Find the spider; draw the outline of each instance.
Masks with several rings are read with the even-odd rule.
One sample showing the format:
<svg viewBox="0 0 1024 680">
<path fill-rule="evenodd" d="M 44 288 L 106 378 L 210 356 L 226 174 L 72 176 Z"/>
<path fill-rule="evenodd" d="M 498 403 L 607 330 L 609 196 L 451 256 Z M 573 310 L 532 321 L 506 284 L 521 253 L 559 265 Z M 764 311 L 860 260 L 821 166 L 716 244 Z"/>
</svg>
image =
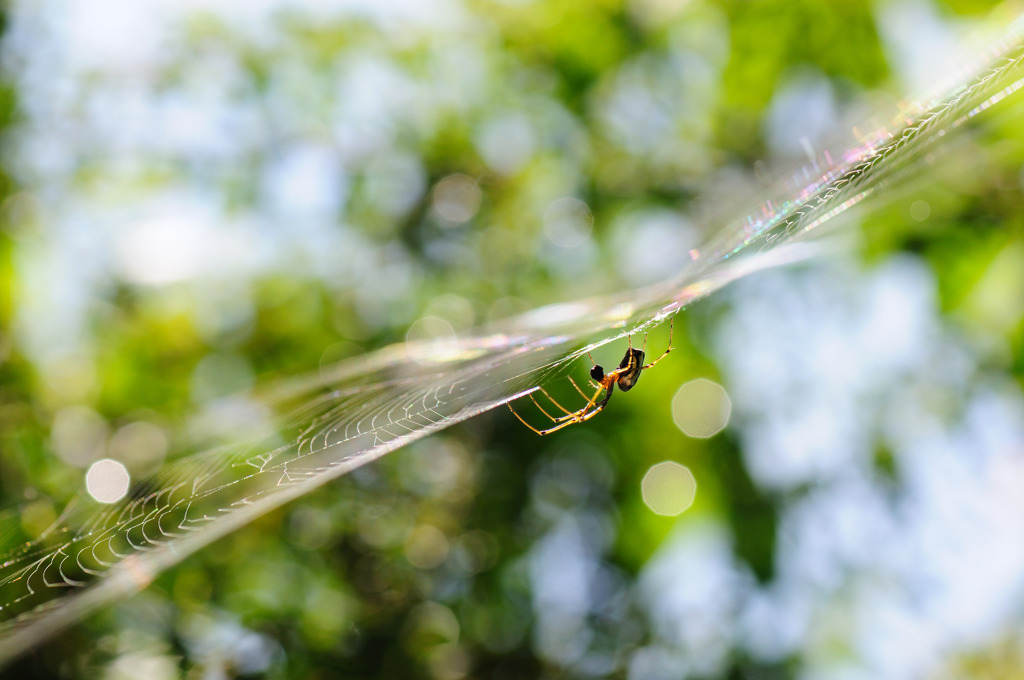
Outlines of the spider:
<svg viewBox="0 0 1024 680">
<path fill-rule="evenodd" d="M 560 404 L 542 387 L 537 388 L 549 401 L 565 414 L 557 417 L 549 414 L 532 395 L 528 395 L 540 411 L 556 425 L 541 431 L 528 423 L 509 405 L 510 410 L 522 423 L 539 435 L 547 435 L 574 424 L 586 421 L 600 413 L 609 402 L 616 384 L 622 392 L 630 391 L 639 379 L 641 372 L 652 367 L 668 355 L 672 350 L 673 320 L 670 324 L 669 342 L 666 350 L 657 360 L 643 366 L 647 334 L 641 349 L 633 348 L 629 338 L 629 346 L 617 369 L 606 373 L 601 365 L 597 364 L 588 351 L 593 366 L 590 372 L 591 384 L 598 389 L 589 399 L 570 376 L 569 380 L 579 393 L 588 400 L 584 407 L 574 412 L 567 409 Z M 605 397 L 598 401 L 603 391 Z"/>
</svg>

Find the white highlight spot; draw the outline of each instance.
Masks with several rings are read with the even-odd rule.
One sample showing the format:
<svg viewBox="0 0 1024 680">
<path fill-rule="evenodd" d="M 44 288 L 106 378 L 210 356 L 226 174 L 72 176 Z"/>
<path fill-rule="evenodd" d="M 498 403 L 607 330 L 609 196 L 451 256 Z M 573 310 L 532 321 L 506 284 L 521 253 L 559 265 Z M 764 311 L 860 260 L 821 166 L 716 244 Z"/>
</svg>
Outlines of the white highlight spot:
<svg viewBox="0 0 1024 680">
<path fill-rule="evenodd" d="M 514 174 L 526 164 L 534 154 L 536 145 L 536 134 L 528 118 L 520 114 L 509 114 L 493 120 L 485 124 L 475 137 L 475 143 L 481 155 L 490 167 L 504 175 Z"/>
<path fill-rule="evenodd" d="M 701 378 L 686 383 L 679 388 L 672 400 L 672 416 L 677 427 L 688 436 L 698 438 L 708 438 L 716 434 L 726 427 L 731 413 L 731 402 L 724 388 L 712 381 Z"/>
<path fill-rule="evenodd" d="M 138 473 L 138 468 L 153 469 L 157 468 L 163 460 L 169 448 L 168 438 L 164 430 L 155 424 L 144 421 L 136 421 L 120 427 L 110 440 L 109 447 L 110 454 L 119 460 L 124 461 Z"/>
<path fill-rule="evenodd" d="M 584 243 L 590 237 L 593 223 L 593 217 L 586 203 L 572 197 L 563 197 L 552 202 L 545 211 L 543 221 L 545 234 L 554 244 L 563 248 L 574 248 Z"/>
<path fill-rule="evenodd" d="M 108 426 L 105 420 L 97 413 L 86 406 L 74 405 L 63 408 L 55 415 L 51 429 L 50 439 L 55 452 L 65 462 L 78 468 L 84 468 L 103 454 L 107 444 Z"/>
<path fill-rule="evenodd" d="M 141 284 L 165 284 L 193 277 L 204 267 L 204 255 L 209 231 L 208 226 L 183 216 L 166 216 L 139 223 L 125 233 L 118 244 L 118 261 L 124 278 L 131 282 Z"/>
<path fill-rule="evenodd" d="M 432 365 L 458 355 L 459 347 L 455 330 L 447 320 L 434 316 L 428 315 L 419 319 L 412 324 L 406 334 L 406 354 L 412 361 L 425 365 Z"/>
<path fill-rule="evenodd" d="M 441 180 L 435 187 L 433 193 L 433 208 L 436 214 L 450 226 L 461 224 L 471 219 L 479 210 L 482 194 L 476 182 L 467 176 L 459 174 L 453 174 Z"/>
<path fill-rule="evenodd" d="M 654 513 L 665 516 L 677 516 L 690 507 L 694 500 L 697 486 L 695 478 L 688 468 L 675 462 L 665 461 L 652 466 L 645 475 L 642 481 L 642 495 L 644 502 Z"/>
<path fill-rule="evenodd" d="M 316 144 L 299 143 L 285 148 L 280 155 L 269 163 L 266 172 L 266 190 L 274 206 L 286 214 L 312 218 L 318 217 L 328 219 L 344 206 L 347 190 L 347 182 L 341 161 L 334 149 Z"/>
<path fill-rule="evenodd" d="M 452 343 L 456 342 L 456 333 L 452 325 L 445 319 L 430 314 L 415 321 L 410 327 L 406 335 L 406 343 L 412 343 L 421 342 Z"/>
<path fill-rule="evenodd" d="M 612 248 L 615 253 L 631 266 L 623 268 L 622 274 L 634 287 L 660 281 L 671 276 L 682 269 L 691 260 L 696 259 L 690 249 L 700 241 L 701 236 L 698 230 L 676 211 L 665 209 L 628 210 L 615 218 L 612 225 Z"/>
<path fill-rule="evenodd" d="M 130 477 L 124 465 L 117 461 L 110 459 L 102 459 L 91 465 L 86 474 L 86 487 L 89 494 L 96 500 L 102 503 L 114 503 L 126 495 L 129 487 Z"/>
</svg>

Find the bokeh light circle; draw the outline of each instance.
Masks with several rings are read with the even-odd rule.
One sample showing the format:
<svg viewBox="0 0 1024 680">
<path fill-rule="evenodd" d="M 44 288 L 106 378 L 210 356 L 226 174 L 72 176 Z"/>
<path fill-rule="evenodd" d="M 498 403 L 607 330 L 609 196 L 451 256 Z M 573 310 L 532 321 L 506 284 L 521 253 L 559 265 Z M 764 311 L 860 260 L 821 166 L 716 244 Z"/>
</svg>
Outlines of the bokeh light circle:
<svg viewBox="0 0 1024 680">
<path fill-rule="evenodd" d="M 647 471 L 641 483 L 642 497 L 644 502 L 653 513 L 666 516 L 677 516 L 689 508 L 694 500 L 697 487 L 696 481 L 691 471 L 683 465 L 670 461 L 666 461 L 654 465 Z"/>
<path fill-rule="evenodd" d="M 443 226 L 452 226 L 464 223 L 474 217 L 480 208 L 482 193 L 476 182 L 467 176 L 459 174 L 453 174 L 444 178 L 435 186 L 433 194 L 433 208 L 435 212 L 442 220 Z"/>
<path fill-rule="evenodd" d="M 86 488 L 89 494 L 97 501 L 103 503 L 113 503 L 124 497 L 128 491 L 130 480 L 130 476 L 125 466 L 121 462 L 106 458 L 95 462 L 89 468 L 86 474 Z"/>
<path fill-rule="evenodd" d="M 688 436 L 696 438 L 708 438 L 716 434 L 726 427 L 730 418 L 732 405 L 727 393 L 721 385 L 709 380 L 701 378 L 683 384 L 677 391 L 672 400 L 672 417 L 677 427 Z"/>
<path fill-rule="evenodd" d="M 557 246 L 564 248 L 574 248 L 584 243 L 590 238 L 593 224 L 593 216 L 587 204 L 573 197 L 563 197 L 552 202 L 545 211 L 543 219 L 544 231 L 548 239 Z"/>
</svg>

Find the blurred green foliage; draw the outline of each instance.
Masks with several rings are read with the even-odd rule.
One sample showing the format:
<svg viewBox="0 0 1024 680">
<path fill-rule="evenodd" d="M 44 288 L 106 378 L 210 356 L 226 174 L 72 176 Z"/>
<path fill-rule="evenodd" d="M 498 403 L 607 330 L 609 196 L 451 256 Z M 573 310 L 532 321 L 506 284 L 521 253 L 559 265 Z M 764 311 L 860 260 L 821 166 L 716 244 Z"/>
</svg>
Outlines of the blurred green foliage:
<svg viewBox="0 0 1024 680">
<path fill-rule="evenodd" d="M 21 522 L 20 531 L 0 538 L 9 547 L 40 533 L 79 488 L 81 475 L 54 455 L 50 429 L 55 414 L 70 404 L 85 404 L 101 416 L 107 437 L 139 419 L 158 423 L 169 434 L 172 453 L 193 447 L 188 418 L 199 408 L 195 368 L 207 356 L 241 357 L 259 381 L 311 371 L 332 360 L 402 340 L 408 325 L 444 293 L 469 300 L 474 325 L 537 304 L 631 287 L 629 264 L 617 254 L 613 223 L 634 211 L 666 207 L 689 214 L 729 167 L 745 172 L 768 155 L 763 118 L 782 82 L 794 69 L 814 68 L 841 94 L 891 85 L 891 72 L 875 29 L 874 2 L 683 2 L 601 0 L 522 3 L 473 0 L 478 46 L 465 57 L 487 59 L 485 92 L 468 107 L 455 102 L 419 129 L 413 116 L 390 131 L 395 144 L 421 161 L 428 188 L 455 172 L 479 180 L 481 208 L 473 223 L 446 226 L 433 214 L 428 190 L 402 214 L 388 214 L 374 197 L 372 158 L 356 171 L 344 221 L 374 245 L 402 244 L 411 271 L 409 293 L 368 319 L 354 289 L 340 289 L 298 267 L 261 276 L 251 291 L 252 321 L 211 334 L 199 330 L 190 308 L 204 284 L 149 287 L 120 283 L 89 311 L 93 354 L 43 376 L 11 336 L 19 295 L 30 285 L 18 263 L 42 225 L 7 169 L 0 174 L 0 494 Z M 677 524 L 708 516 L 723 519 L 733 532 L 735 556 L 762 582 L 774 576 L 778 499 L 756 487 L 745 468 L 736 436 L 728 431 L 710 440 L 684 439 L 672 421 L 668 401 L 684 379 L 716 375 L 704 335 L 715 310 L 701 307 L 675 321 L 675 354 L 595 420 L 540 440 L 501 409 L 409 447 L 231 535 L 159 577 L 146 592 L 91 618 L 10 668 L 11 677 L 119 677 L 111 664 L 133 652 L 172 661 L 169 676 L 250 675 L 202 631 L 218 622 L 243 627 L 272 641 L 268 663 L 250 674 L 270 677 L 437 678 L 576 677 L 537 656 L 527 554 L 552 523 L 551 508 L 589 510 L 618 527 L 606 556 L 621 579 L 633 579 Z M 966 327 L 985 326 L 1013 346 L 1006 359 L 1019 382 L 1024 374 L 1021 318 L 999 312 L 1018 303 L 1024 234 L 1019 169 L 1024 158 L 1019 107 L 976 132 L 979 175 L 935 161 L 925 181 L 873 211 L 862 232 L 868 259 L 905 249 L 922 254 L 938 273 L 942 306 Z M 387 56 L 425 83 L 435 78 L 441 38 L 396 41 L 367 22 L 312 23 L 297 12 L 280 15 L 281 40 L 258 46 L 211 14 L 193 17 L 164 85 L 170 88 L 204 55 L 224 53 L 244 65 L 243 94 L 272 109 L 278 68 L 293 67 L 305 73 L 294 97 L 312 121 L 333 105 L 326 85 L 339 55 Z M 601 110 L 625 72 L 666 98 L 653 108 L 694 107 L 694 115 L 666 126 L 674 156 L 640 141 L 617 138 Z M 565 271 L 544 260 L 543 207 L 560 195 L 575 195 L 593 210 L 596 257 Z M 276 132 L 246 165 L 199 168 L 195 176 L 214 187 L 228 215 L 267 209 L 255 169 L 307 125 L 270 114 Z M 542 121 L 535 153 L 517 169 L 496 173 L 481 156 L 477 137 L 484 120 L 506 107 Z M 640 498 L 640 480 L 650 465 L 666 459 L 686 463 L 700 482 L 696 503 L 681 520 L 653 515 Z M 649 637 L 636 612 L 625 611 L 593 624 L 612 648 L 640 644 Z M 722 677 L 801 677 L 792 659 L 769 664 L 736 657 Z M 159 161 L 117 190 L 144 194 L 189 170 Z M 9 82 L 0 87 L 0 128 L 18 134 L 17 90 Z M 112 172 L 101 155 L 77 171 L 79 185 L 103 184 Z M 963 677 L 991 677 L 1003 657 L 964 660 Z M 700 54 L 707 73 L 672 67 L 671 50 Z M 701 89 L 663 90 L 689 77 L 709 79 L 708 102 L 691 103 Z M 979 13 L 993 3 L 947 2 L 947 13 Z M 606 365 L 619 359 L 616 345 L 600 352 Z M 921 200 L 931 207 L 926 219 L 911 217 Z M 1011 299 L 994 307 L 988 286 Z M 651 335 L 650 348 L 667 341 L 664 328 Z"/>
</svg>

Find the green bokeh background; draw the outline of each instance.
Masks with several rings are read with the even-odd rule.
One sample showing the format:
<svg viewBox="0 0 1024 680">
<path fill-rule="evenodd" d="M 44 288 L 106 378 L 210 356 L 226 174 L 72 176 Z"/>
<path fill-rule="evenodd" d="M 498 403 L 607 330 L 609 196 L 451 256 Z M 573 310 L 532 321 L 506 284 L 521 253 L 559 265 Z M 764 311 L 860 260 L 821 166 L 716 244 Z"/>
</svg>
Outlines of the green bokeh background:
<svg viewBox="0 0 1024 680">
<path fill-rule="evenodd" d="M 73 157 L 63 188 L 81 202 L 133 203 L 172 187 L 203 189 L 224 219 L 262 214 L 283 246 L 223 304 L 250 310 L 241 323 L 204 328 L 193 310 L 214 286 L 232 290 L 230 266 L 222 276 L 146 286 L 112 273 L 83 303 L 85 347 L 45 362 L 18 336 L 37 282 L 26 263 L 61 239 L 53 227 L 64 215 L 59 191 L 22 170 L 13 150 L 0 174 L 0 495 L 21 528 L 0 538 L 6 550 L 42 531 L 82 487 L 82 472 L 55 454 L 51 426 L 62 409 L 85 406 L 102 419 L 105 441 L 134 421 L 154 422 L 167 435 L 171 457 L 192 447 L 191 419 L 220 395 L 403 340 L 412 321 L 458 307 L 447 318 L 458 331 L 542 304 L 631 288 L 637 280 L 617 252 L 630 214 L 663 209 L 690 216 L 706 233 L 753 207 L 746 192 L 764 161 L 788 167 L 802 159 L 775 155 L 766 134 L 767 111 L 792 74 L 812 71 L 830 82 L 845 115 L 866 99 L 894 100 L 905 91 L 876 30 L 881 4 L 857 2 L 607 0 L 532 2 L 467 1 L 459 4 L 472 19 L 457 30 L 384 28 L 369 19 L 309 17 L 297 8 L 274 14 L 275 39 L 261 42 L 212 12 L 196 11 L 180 24 L 153 86 L 156 94 L 190 86 L 208 63 L 226 60 L 238 67 L 232 97 L 265 114 L 249 147 L 227 160 L 167 152 L 119 166 L 130 153 L 99 147 Z M 736 434 L 730 429 L 707 441 L 685 438 L 673 422 L 669 402 L 681 383 L 696 377 L 721 379 L 706 340 L 720 308 L 704 304 L 676 318 L 675 352 L 632 393 L 619 396 L 601 417 L 540 440 L 501 409 L 407 447 L 252 524 L 159 577 L 147 591 L 85 620 L 5 671 L 12 677 L 130 677 L 144 667 L 155 677 L 233 677 L 462 678 L 582 677 L 588 674 L 537 654 L 527 556 L 550 525 L 543 508 L 588 509 L 616 527 L 605 557 L 623 579 L 631 580 L 679 525 L 711 516 L 730 527 L 735 556 L 763 584 L 774 578 L 778 509 L 787 499 L 758 487 L 746 469 Z M 1024 218 L 1020 174 L 1024 134 L 1019 104 L 1010 101 L 950 144 L 952 164 L 939 155 L 917 180 L 883 192 L 859 227 L 859 255 L 870 264 L 908 250 L 932 266 L 949 323 L 999 343 L 990 359 L 1020 384 L 1024 371 L 1019 283 Z M 373 189 L 378 148 L 348 165 L 347 200 L 324 218 L 321 230 L 355 233 L 368 250 L 410 277 L 401 293 L 368 309 L 357 280 L 331 276 L 309 251 L 340 246 L 302 230 L 302 218 L 276 212 L 261 171 L 296 143 L 331 139 L 338 63 L 364 57 L 394 64 L 435 99 L 411 99 L 404 114 L 383 126 L 388 148 L 418 161 L 424 187 L 416 201 L 389 212 Z M 654 515 L 641 500 L 640 480 L 650 466 L 668 459 L 690 467 L 700 486 L 694 506 L 678 519 Z M 566 260 L 544 237 L 543 214 L 550 201 L 567 194 L 585 202 L 594 215 L 590 257 Z M 688 112 L 661 125 L 657 116 L 625 123 L 659 130 L 669 141 L 629 136 L 608 122 L 606 105 L 625 73 L 646 84 L 654 112 Z M 535 122 L 532 154 L 501 172 L 482 158 L 480 138 L 488 122 L 510 111 Z M 452 226 L 436 215 L 429 189 L 454 172 L 475 179 L 480 189 L 480 209 L 470 221 Z M 1009 677 L 1024 670 L 1017 646 L 995 638 L 949 667 L 954 677 Z M 196 645 L 219 626 L 256 634 L 271 648 L 270 661 L 253 671 L 222 648 Z M 718 677 L 798 678 L 807 671 L 798 655 L 769 663 L 734 652 Z M 650 639 L 640 616 L 627 608 L 593 624 L 620 655 Z M 10 140 L 26 134 L 15 60 L 0 93 L 0 124 Z M 450 94 L 436 78 L 448 58 L 473 61 L 480 90 Z M 982 18 L 995 3 L 943 2 L 933 8 L 949 23 Z M 210 357 L 240 361 L 243 369 L 197 387 L 197 366 Z M 448 557 L 436 565 L 416 553 L 415 540 L 438 530 L 445 536 Z M 931 208 L 927 220 L 914 220 L 912 206 L 924 200 Z M 881 475 L 891 471 L 892 462 L 882 450 L 875 460 Z M 650 348 L 665 346 L 665 328 L 651 334 Z M 615 362 L 622 348 L 610 347 L 601 361 Z M 344 252 L 337 252 L 338 269 L 351 266 Z M 682 53 L 700 55 L 700 62 L 679 62 Z"/>
</svg>

